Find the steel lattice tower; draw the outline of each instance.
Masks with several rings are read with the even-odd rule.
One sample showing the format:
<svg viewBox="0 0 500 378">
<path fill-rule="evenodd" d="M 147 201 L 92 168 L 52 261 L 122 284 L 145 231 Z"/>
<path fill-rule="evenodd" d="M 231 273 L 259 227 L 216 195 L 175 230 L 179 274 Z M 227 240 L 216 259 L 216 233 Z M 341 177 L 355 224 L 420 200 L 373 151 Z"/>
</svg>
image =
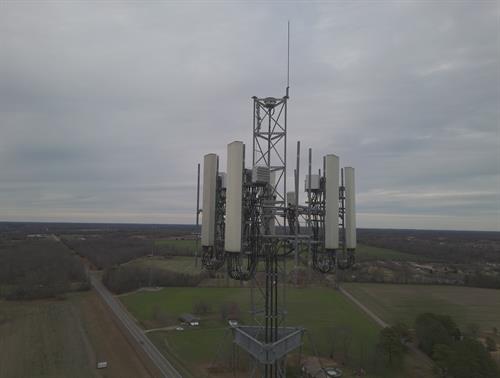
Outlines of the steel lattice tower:
<svg viewBox="0 0 500 378">
<path fill-rule="evenodd" d="M 302 345 L 303 328 L 285 326 L 286 311 L 286 263 L 295 253 L 295 265 L 297 269 L 301 251 L 308 251 L 308 266 L 321 274 L 349 268 L 354 262 L 354 252 L 356 245 L 356 232 L 354 190 L 354 169 L 349 166 L 340 171 L 338 155 L 330 154 L 323 157 L 323 170 L 312 173 L 312 150 L 309 148 L 309 167 L 305 182 L 307 197 L 305 205 L 299 204 L 299 186 L 300 142 L 297 143 L 297 163 L 294 174 L 295 186 L 293 192 L 287 192 L 287 117 L 289 90 L 287 85 L 285 97 L 253 97 L 253 117 L 252 164 L 249 170 L 245 166 L 245 145 L 240 140 L 228 144 L 227 157 L 227 174 L 219 171 L 219 157 L 215 154 L 207 154 L 204 158 L 203 185 L 203 221 L 201 233 L 202 262 L 205 269 L 214 272 L 225 267 L 230 278 L 251 283 L 251 310 L 255 324 L 232 326 L 233 342 L 247 352 L 254 362 L 250 376 L 254 377 L 258 370 L 263 378 L 286 378 L 286 355 Z M 199 181 L 200 170 L 198 165 L 198 180 L 197 225 L 199 212 Z"/>
</svg>

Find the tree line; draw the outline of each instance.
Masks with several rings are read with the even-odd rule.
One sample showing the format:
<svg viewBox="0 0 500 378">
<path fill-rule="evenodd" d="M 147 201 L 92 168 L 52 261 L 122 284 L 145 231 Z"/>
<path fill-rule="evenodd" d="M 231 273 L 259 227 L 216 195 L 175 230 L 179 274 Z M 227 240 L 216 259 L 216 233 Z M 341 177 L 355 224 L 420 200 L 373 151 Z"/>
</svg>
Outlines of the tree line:
<svg viewBox="0 0 500 378">
<path fill-rule="evenodd" d="M 472 332 L 462 332 L 454 321 L 450 316 L 430 313 L 423 313 L 416 318 L 415 325 L 416 335 L 418 339 L 419 348 L 434 360 L 438 374 L 442 377 L 465 378 L 473 377 L 484 378 L 498 378 L 500 375 L 500 371 L 485 346 L 476 339 L 478 331 Z"/>
<path fill-rule="evenodd" d="M 66 246 L 87 259 L 95 266 L 99 269 L 106 269 L 145 256 L 152 254 L 165 257 L 172 256 L 194 256 L 193 250 L 187 246 L 179 246 L 171 244 L 159 245 L 155 245 L 155 239 L 140 238 L 135 235 L 127 233 L 110 233 L 97 237 L 63 237 L 61 239 Z"/>
<path fill-rule="evenodd" d="M 4 239 L 0 240 L 0 296 L 10 300 L 45 298 L 59 296 L 68 291 L 77 290 L 85 290 L 89 288 L 88 278 L 80 258 L 66 248 L 60 243 L 52 239 L 32 239 L 16 240 Z"/>
<path fill-rule="evenodd" d="M 200 273 L 196 275 L 176 272 L 154 267 L 146 267 L 134 265 L 121 265 L 106 269 L 104 273 L 102 281 L 114 293 L 119 294 L 135 290 L 144 287 L 152 286 L 171 287 L 194 287 L 199 285 L 201 281 L 207 277 L 206 273 Z"/>
<path fill-rule="evenodd" d="M 392 249 L 398 251 L 425 257 L 430 260 L 438 262 L 442 261 L 460 263 L 468 263 L 489 262 L 500 263 L 500 232 L 463 231 L 407 230 L 357 229 L 358 242 L 378 247 Z"/>
<path fill-rule="evenodd" d="M 487 336 L 485 344 L 477 340 L 478 332 L 478 326 L 469 325 L 464 333 L 450 316 L 431 313 L 422 313 L 415 318 L 415 335 L 418 348 L 433 360 L 435 367 L 435 371 L 440 378 L 499 378 L 500 370 L 491 356 L 489 352 L 497 350 L 496 343 L 493 338 Z M 406 325 L 400 323 L 394 326 L 385 328 L 380 332 L 378 344 L 387 365 L 401 365 L 404 355 L 408 351 L 407 343 L 411 341 L 411 333 Z"/>
</svg>

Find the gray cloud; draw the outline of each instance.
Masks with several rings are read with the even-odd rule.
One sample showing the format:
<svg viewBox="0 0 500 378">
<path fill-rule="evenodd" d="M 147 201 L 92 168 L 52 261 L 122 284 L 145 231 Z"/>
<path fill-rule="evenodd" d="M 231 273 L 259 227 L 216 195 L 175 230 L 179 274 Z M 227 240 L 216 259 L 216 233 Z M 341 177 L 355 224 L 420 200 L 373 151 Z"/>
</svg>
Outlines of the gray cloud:
<svg viewBox="0 0 500 378">
<path fill-rule="evenodd" d="M 289 3 L 266 4 L 238 3 L 98 2 L 2 2 L 0 16 L 0 220 L 48 220 L 192 223 L 194 219 L 196 165 L 208 151 L 221 155 L 221 168 L 225 167 L 225 144 L 236 139 L 251 145 L 251 96 L 283 95 L 286 59 L 286 20 L 292 21 L 292 88 L 289 109 L 289 151 L 295 151 L 294 141 L 301 139 L 303 148 L 302 172 L 306 172 L 305 147 L 313 147 L 315 168 L 320 166 L 320 156 L 333 152 L 340 155 L 342 164 L 357 167 L 359 223 L 361 227 L 410 227 L 476 229 L 500 229 L 500 137 L 499 133 L 500 107 L 500 41 L 498 1 L 427 3 L 423 2 Z"/>
</svg>

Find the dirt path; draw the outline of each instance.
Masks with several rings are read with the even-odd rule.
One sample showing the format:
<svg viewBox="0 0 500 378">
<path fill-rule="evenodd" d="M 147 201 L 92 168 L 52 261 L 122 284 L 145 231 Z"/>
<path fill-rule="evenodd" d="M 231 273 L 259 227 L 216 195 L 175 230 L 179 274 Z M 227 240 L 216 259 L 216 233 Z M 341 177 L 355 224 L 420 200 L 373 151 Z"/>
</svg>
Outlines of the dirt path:
<svg viewBox="0 0 500 378">
<path fill-rule="evenodd" d="M 433 365 L 433 361 L 425 354 L 414 344 L 405 344 L 408 348 L 415 357 L 415 361 L 410 361 L 411 366 L 409 374 L 410 373 L 412 378 L 415 377 L 428 376 L 432 370 Z M 355 304 L 362 310 L 376 323 L 381 327 L 384 328 L 390 325 L 384 321 L 357 299 L 343 287 L 339 286 L 339 291 Z"/>
<path fill-rule="evenodd" d="M 345 289 L 341 286 L 339 286 L 339 291 L 343 294 L 354 303 L 368 315 L 380 326 L 384 328 L 388 326 L 388 324 L 380 318 L 358 300 L 350 293 Z"/>
</svg>

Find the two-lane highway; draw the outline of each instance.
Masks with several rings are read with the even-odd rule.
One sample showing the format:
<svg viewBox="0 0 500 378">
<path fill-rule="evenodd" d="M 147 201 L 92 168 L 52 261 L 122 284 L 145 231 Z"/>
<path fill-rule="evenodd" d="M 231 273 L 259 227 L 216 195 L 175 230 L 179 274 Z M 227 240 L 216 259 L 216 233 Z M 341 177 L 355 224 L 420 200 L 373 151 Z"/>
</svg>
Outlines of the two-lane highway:
<svg viewBox="0 0 500 378">
<path fill-rule="evenodd" d="M 172 365 L 161 353 L 145 334 L 144 332 L 129 315 L 119 302 L 102 283 L 99 278 L 91 274 L 90 273 L 91 284 L 107 304 L 128 331 L 132 337 L 142 348 L 146 354 L 158 368 L 165 378 L 182 378 L 181 374 L 175 369 Z"/>
</svg>

